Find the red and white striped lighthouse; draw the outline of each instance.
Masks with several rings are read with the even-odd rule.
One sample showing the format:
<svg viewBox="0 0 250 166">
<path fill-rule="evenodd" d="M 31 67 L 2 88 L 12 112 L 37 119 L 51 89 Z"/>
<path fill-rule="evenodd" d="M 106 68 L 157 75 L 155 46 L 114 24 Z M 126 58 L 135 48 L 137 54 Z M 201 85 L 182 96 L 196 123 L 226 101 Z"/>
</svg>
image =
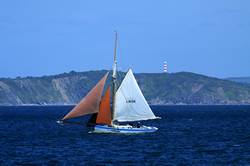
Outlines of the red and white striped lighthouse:
<svg viewBox="0 0 250 166">
<path fill-rule="evenodd" d="M 163 68 L 163 72 L 166 73 L 168 72 L 167 63 L 168 62 L 164 61 Z"/>
</svg>

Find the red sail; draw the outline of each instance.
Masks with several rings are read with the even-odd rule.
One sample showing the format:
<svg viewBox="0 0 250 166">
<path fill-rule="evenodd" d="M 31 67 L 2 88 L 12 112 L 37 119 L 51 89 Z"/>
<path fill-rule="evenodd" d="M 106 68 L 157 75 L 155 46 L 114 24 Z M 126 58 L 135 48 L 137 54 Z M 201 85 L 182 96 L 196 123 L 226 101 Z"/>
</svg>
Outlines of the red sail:
<svg viewBox="0 0 250 166">
<path fill-rule="evenodd" d="M 100 110 L 97 116 L 96 123 L 99 124 L 105 124 L 110 125 L 111 123 L 111 116 L 110 101 L 110 88 L 109 86 L 105 93 L 104 97 L 102 98 L 100 106 Z"/>
<path fill-rule="evenodd" d="M 81 116 L 88 114 L 95 113 L 99 111 L 99 107 L 103 90 L 108 74 L 108 72 L 96 85 L 80 102 L 65 116 L 64 116 L 62 120 L 64 120 Z"/>
</svg>

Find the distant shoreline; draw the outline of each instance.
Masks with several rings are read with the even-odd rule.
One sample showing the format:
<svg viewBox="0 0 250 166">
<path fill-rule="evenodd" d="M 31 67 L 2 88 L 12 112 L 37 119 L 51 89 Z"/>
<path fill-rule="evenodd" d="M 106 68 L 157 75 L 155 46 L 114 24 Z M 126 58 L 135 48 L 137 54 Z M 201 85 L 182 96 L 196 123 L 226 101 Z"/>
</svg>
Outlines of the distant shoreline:
<svg viewBox="0 0 250 166">
<path fill-rule="evenodd" d="M 250 84 L 246 84 L 235 82 L 230 80 L 226 80 L 188 72 L 180 72 L 176 73 L 143 73 L 135 74 L 135 77 L 143 94 L 150 105 L 250 105 Z M 100 71 L 78 72 L 73 72 L 41 77 L 31 77 L 11 79 L 0 79 L 0 105 L 13 106 L 34 106 L 61 105 L 72 106 L 79 101 L 94 87 L 96 82 L 107 72 L 102 70 Z M 119 71 L 119 75 L 121 79 L 125 76 L 125 73 Z M 111 75 L 107 82 L 107 86 L 111 78 Z"/>
</svg>

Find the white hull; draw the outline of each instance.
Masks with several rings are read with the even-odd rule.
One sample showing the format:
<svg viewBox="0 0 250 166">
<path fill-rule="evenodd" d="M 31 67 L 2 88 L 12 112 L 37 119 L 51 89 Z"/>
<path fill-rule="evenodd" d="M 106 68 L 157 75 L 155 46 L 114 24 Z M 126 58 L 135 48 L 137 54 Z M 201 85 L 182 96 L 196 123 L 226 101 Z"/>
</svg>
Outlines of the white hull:
<svg viewBox="0 0 250 166">
<path fill-rule="evenodd" d="M 93 132 L 96 133 L 125 133 L 130 134 L 145 133 L 154 132 L 158 130 L 158 128 L 154 127 L 143 126 L 137 127 L 133 127 L 130 125 L 115 125 L 111 126 L 105 125 L 95 125 Z"/>
</svg>

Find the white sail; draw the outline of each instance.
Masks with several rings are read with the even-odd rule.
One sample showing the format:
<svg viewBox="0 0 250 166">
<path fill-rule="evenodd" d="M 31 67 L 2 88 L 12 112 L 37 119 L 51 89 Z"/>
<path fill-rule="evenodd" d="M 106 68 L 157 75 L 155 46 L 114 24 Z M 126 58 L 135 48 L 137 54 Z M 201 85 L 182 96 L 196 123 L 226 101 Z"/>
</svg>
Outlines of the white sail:
<svg viewBox="0 0 250 166">
<path fill-rule="evenodd" d="M 125 77 L 116 93 L 115 101 L 115 105 L 114 120 L 117 120 L 121 122 L 128 121 L 136 121 L 152 119 L 156 119 L 155 115 L 154 114 L 150 108 L 141 91 L 138 85 L 131 69 L 130 68 Z"/>
</svg>

